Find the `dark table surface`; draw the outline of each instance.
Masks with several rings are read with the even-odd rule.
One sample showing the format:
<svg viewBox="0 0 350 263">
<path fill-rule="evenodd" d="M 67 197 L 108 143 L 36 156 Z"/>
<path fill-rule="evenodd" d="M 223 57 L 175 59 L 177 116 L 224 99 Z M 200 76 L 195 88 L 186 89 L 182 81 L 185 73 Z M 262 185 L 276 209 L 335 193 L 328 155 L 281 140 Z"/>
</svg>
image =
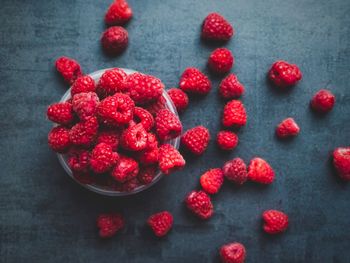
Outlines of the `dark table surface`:
<svg viewBox="0 0 350 263">
<path fill-rule="evenodd" d="M 122 56 L 115 58 L 106 57 L 100 49 L 99 36 L 104 29 L 103 16 L 110 0 L 95 1 L 91 0 L 2 0 L 0 11 L 0 154 L 1 170 L 0 193 L 0 262 L 218 262 L 218 248 L 228 241 L 241 241 L 247 248 L 247 262 L 350 262 L 350 186 L 337 179 L 334 175 L 329 160 L 330 153 L 335 147 L 350 145 L 350 69 L 350 2 L 346 0 L 327 1 L 230 0 L 221 1 L 187 0 L 129 0 L 134 12 L 134 18 L 127 26 L 130 36 L 130 46 Z M 200 26 L 204 17 L 211 11 L 218 11 L 230 20 L 236 29 L 235 37 L 225 45 L 233 51 L 236 61 L 233 70 L 245 85 L 246 93 L 243 98 L 249 117 L 247 126 L 239 132 L 240 144 L 232 153 L 220 153 L 213 140 L 203 157 L 189 160 L 185 169 L 161 181 L 150 190 L 129 198 L 106 198 L 87 191 L 75 184 L 65 173 L 54 154 L 47 146 L 47 134 L 51 126 L 45 116 L 46 106 L 60 99 L 66 88 L 52 67 L 57 56 L 65 55 L 77 58 L 86 73 L 113 66 L 130 68 L 158 76 L 169 87 L 177 85 L 181 73 L 187 66 L 194 66 L 206 71 L 206 60 L 214 47 L 200 42 Z M 184 197 L 189 191 L 198 187 L 198 177 L 208 168 L 219 167 L 227 160 L 238 155 L 248 161 L 255 156 L 262 156 L 273 166 L 277 174 L 275 182 L 266 188 L 249 183 L 240 188 L 225 184 L 221 192 L 213 198 L 216 215 L 207 222 L 201 222 L 189 214 L 182 203 Z M 181 116 L 185 129 L 200 124 L 207 126 L 214 138 L 220 127 L 219 122 L 223 104 L 216 93 L 220 78 L 210 75 L 214 87 L 210 95 L 201 100 L 192 100 L 189 109 Z M 288 93 L 275 92 L 266 81 L 266 71 L 277 58 L 299 64 L 304 76 L 300 84 Z M 127 219 L 127 227 L 113 239 L 105 241 L 98 238 L 94 220 L 100 212 L 111 211 L 122 211 Z M 267 209 L 281 209 L 290 215 L 290 227 L 285 234 L 273 237 L 265 235 L 261 229 L 261 213 Z M 173 213 L 175 222 L 172 232 L 162 240 L 155 239 L 145 225 L 145 221 L 150 214 L 165 209 Z M 333 111 L 325 117 L 316 116 L 309 110 L 308 103 L 314 92 L 323 87 L 331 89 L 337 97 L 337 103 Z M 274 137 L 274 128 L 283 118 L 294 117 L 301 127 L 301 134 L 292 141 L 282 142 Z"/>
</svg>

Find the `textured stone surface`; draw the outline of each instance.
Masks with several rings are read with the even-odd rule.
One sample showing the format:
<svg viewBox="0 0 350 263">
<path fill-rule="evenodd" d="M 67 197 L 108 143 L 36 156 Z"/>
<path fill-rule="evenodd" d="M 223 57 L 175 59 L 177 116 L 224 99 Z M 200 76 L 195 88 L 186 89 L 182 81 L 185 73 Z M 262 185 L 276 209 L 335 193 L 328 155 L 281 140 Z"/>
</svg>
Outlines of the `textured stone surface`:
<svg viewBox="0 0 350 263">
<path fill-rule="evenodd" d="M 348 0 L 325 1 L 231 0 L 212 1 L 208 0 L 129 0 L 136 16 L 127 26 L 130 36 L 129 49 L 117 59 L 105 56 L 100 49 L 99 37 L 104 29 L 103 16 L 110 0 L 38 0 L 34 1 L 2 0 L 0 11 L 0 157 L 1 171 L 0 194 L 0 262 L 186 262 L 219 262 L 217 250 L 224 242 L 237 241 L 244 243 L 247 249 L 247 262 L 350 262 L 349 239 L 350 219 L 350 186 L 342 183 L 333 175 L 328 155 L 335 146 L 350 145 L 350 94 L 349 90 L 350 68 L 350 5 Z M 80 62 L 85 72 L 115 66 L 130 68 L 155 75 L 163 80 L 167 87 L 176 86 L 181 72 L 188 66 L 195 66 L 205 70 L 206 60 L 213 48 L 199 41 L 201 20 L 211 11 L 219 11 L 232 22 L 237 34 L 226 46 L 232 50 L 236 60 L 233 70 L 247 88 L 243 98 L 249 117 L 247 126 L 239 132 L 240 142 L 237 150 L 227 154 L 220 153 L 213 141 L 206 153 L 200 158 L 189 160 L 187 168 L 163 180 L 151 189 L 134 197 L 115 199 L 101 197 L 80 188 L 65 174 L 56 157 L 47 147 L 46 137 L 51 125 L 44 117 L 47 105 L 60 99 L 66 88 L 53 69 L 54 59 L 61 55 L 72 56 Z M 214 197 L 215 215 L 209 222 L 199 222 L 185 210 L 182 201 L 187 192 L 197 187 L 200 174 L 208 168 L 218 167 L 231 157 L 240 156 L 247 161 L 257 154 L 271 163 L 277 174 L 275 184 L 262 188 L 249 183 L 240 188 L 226 184 L 218 195 Z M 183 115 L 184 127 L 188 128 L 200 124 L 207 125 L 214 138 L 219 128 L 219 117 L 223 104 L 217 96 L 217 87 L 221 79 L 211 75 L 214 89 L 206 98 L 191 101 L 190 107 Z M 286 94 L 275 92 L 266 81 L 266 72 L 272 62 L 280 58 L 299 64 L 305 77 L 299 85 Z M 108 241 L 98 239 L 94 220 L 99 213 L 107 210 L 118 210 L 125 214 L 128 224 L 123 233 Z M 263 210 L 271 208 L 281 209 L 290 215 L 290 228 L 286 234 L 274 237 L 262 234 L 260 216 Z M 149 215 L 164 209 L 170 210 L 174 215 L 175 224 L 171 233 L 163 240 L 155 239 L 144 224 Z M 331 89 L 337 97 L 337 103 L 333 111 L 322 119 L 309 110 L 308 103 L 313 93 L 324 86 Z M 302 129 L 300 135 L 292 141 L 281 142 L 274 137 L 274 128 L 283 118 L 293 116 Z"/>
</svg>

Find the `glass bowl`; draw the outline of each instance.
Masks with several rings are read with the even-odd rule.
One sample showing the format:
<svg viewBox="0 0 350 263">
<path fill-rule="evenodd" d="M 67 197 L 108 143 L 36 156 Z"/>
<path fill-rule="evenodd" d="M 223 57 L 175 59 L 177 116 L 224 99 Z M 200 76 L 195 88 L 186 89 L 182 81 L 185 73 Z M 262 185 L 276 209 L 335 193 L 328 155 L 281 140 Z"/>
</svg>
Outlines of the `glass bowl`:
<svg viewBox="0 0 350 263">
<path fill-rule="evenodd" d="M 67 154 L 57 154 L 59 162 L 70 177 L 76 182 L 83 187 L 89 190 L 102 195 L 109 196 L 126 196 L 135 194 L 145 190 L 151 187 L 163 177 L 163 175 L 158 169 L 158 171 L 152 182 L 146 185 L 142 185 L 129 192 L 122 192 L 109 188 L 105 186 L 101 186 L 96 184 L 83 184 L 74 178 L 73 174 L 67 162 Z M 165 107 L 177 116 L 178 116 L 177 111 L 171 99 L 168 95 L 166 91 L 164 90 L 162 95 L 166 102 Z M 102 75 L 105 71 L 113 68 L 108 68 L 106 69 L 99 70 L 87 75 L 92 77 L 96 84 Z M 178 136 L 177 138 L 171 140 L 167 142 L 173 146 L 177 149 L 179 148 L 179 144 L 180 140 Z M 68 89 L 59 102 L 64 102 L 71 98 L 70 89 Z M 120 68 L 123 70 L 129 75 L 130 74 L 137 72 L 137 71 L 130 69 Z"/>
</svg>

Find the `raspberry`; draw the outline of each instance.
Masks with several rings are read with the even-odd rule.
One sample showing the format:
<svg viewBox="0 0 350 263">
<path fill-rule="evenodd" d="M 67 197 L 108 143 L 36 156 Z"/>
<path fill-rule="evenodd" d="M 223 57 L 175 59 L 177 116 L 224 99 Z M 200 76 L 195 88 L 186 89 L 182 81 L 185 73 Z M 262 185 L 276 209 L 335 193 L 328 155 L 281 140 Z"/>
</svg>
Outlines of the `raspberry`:
<svg viewBox="0 0 350 263">
<path fill-rule="evenodd" d="M 205 192 L 201 191 L 193 191 L 188 194 L 188 195 L 185 200 L 185 201 L 187 208 L 200 218 L 205 220 L 210 218 L 213 214 L 213 205 L 210 198 Z"/>
<path fill-rule="evenodd" d="M 110 214 L 101 214 L 97 219 L 97 226 L 99 229 L 99 234 L 101 238 L 108 238 L 113 236 L 120 230 L 124 227 L 125 223 L 125 221 L 122 215 L 116 213 L 112 213 Z"/>
<path fill-rule="evenodd" d="M 239 140 L 238 141 L 238 137 L 235 133 L 228 131 L 220 131 L 217 135 L 217 143 L 219 147 L 223 150 L 230 150 L 234 149 L 237 145 Z"/>
<path fill-rule="evenodd" d="M 325 89 L 322 89 L 318 91 L 313 97 L 310 104 L 311 104 L 312 109 L 320 113 L 326 113 L 330 111 L 331 111 L 334 106 L 335 102 L 335 97 L 330 91 Z"/>
<path fill-rule="evenodd" d="M 115 0 L 109 7 L 105 15 L 105 23 L 108 25 L 123 25 L 129 21 L 132 17 L 133 13 L 126 0 Z"/>
<path fill-rule="evenodd" d="M 189 99 L 186 93 L 184 93 L 181 89 L 173 88 L 172 88 L 167 91 L 167 92 L 169 96 L 174 104 L 178 112 L 182 112 L 187 108 L 189 103 Z"/>
<path fill-rule="evenodd" d="M 159 151 L 159 167 L 162 172 L 167 175 L 168 174 L 185 166 L 185 161 L 182 156 L 172 145 L 168 144 L 164 144 L 160 146 Z"/>
<path fill-rule="evenodd" d="M 81 76 L 76 79 L 71 88 L 71 95 L 72 97 L 76 94 L 84 92 L 95 92 L 95 83 L 93 79 L 88 75 L 84 75 L 86 76 Z"/>
<path fill-rule="evenodd" d="M 57 70 L 62 76 L 66 82 L 72 84 L 82 73 L 81 68 L 78 62 L 73 59 L 66 57 L 62 57 L 58 58 L 55 63 L 56 68 Z"/>
<path fill-rule="evenodd" d="M 220 95 L 225 99 L 232 99 L 241 97 L 245 90 L 244 86 L 240 83 L 236 75 L 234 74 L 230 74 L 225 78 L 224 78 L 220 84 L 219 89 Z"/>
<path fill-rule="evenodd" d="M 246 253 L 245 247 L 240 243 L 236 243 L 231 243 L 223 245 L 220 249 L 220 256 L 223 263 L 242 263 L 245 261 Z"/>
<path fill-rule="evenodd" d="M 276 131 L 276 133 L 279 138 L 284 138 L 296 136 L 300 131 L 300 129 L 296 122 L 295 122 L 293 118 L 288 118 L 284 120 L 277 126 Z"/>
<path fill-rule="evenodd" d="M 157 134 L 160 140 L 167 140 L 175 138 L 181 134 L 182 130 L 182 125 L 179 119 L 175 114 L 170 111 L 166 109 L 163 109 L 158 112 L 156 117 L 155 120 L 155 126 Z"/>
<path fill-rule="evenodd" d="M 277 234 L 283 232 L 287 229 L 288 225 L 288 216 L 284 213 L 280 211 L 274 210 L 268 210 L 263 213 L 262 217 L 263 217 L 264 224 L 263 228 L 266 233 L 273 234 Z"/>
<path fill-rule="evenodd" d="M 180 89 L 181 89 L 185 92 L 190 93 L 201 95 L 205 95 L 209 93 L 211 89 L 211 83 L 207 76 L 202 73 L 202 72 L 195 68 L 187 68 L 182 74 L 179 85 Z"/>
<path fill-rule="evenodd" d="M 72 171 L 73 178 L 81 184 L 85 185 L 87 184 L 91 184 L 95 183 L 95 179 L 89 172 L 85 171 L 81 172 L 82 171 Z"/>
<path fill-rule="evenodd" d="M 232 160 L 225 163 L 222 169 L 224 175 L 226 179 L 239 185 L 242 185 L 247 179 L 247 169 L 246 165 L 242 159 L 240 158 L 236 158 Z"/>
<path fill-rule="evenodd" d="M 205 19 L 202 26 L 202 38 L 209 40 L 226 41 L 230 39 L 233 36 L 234 32 L 233 28 L 230 24 L 224 17 L 217 13 L 210 13 Z"/>
<path fill-rule="evenodd" d="M 216 194 L 220 189 L 223 183 L 224 179 L 223 173 L 221 169 L 219 168 L 214 168 L 216 169 L 211 169 L 204 173 L 200 178 L 200 183 L 204 191 L 208 193 L 209 194 Z"/>
<path fill-rule="evenodd" d="M 157 169 L 157 167 L 155 166 L 146 166 L 148 167 L 143 167 L 141 168 L 137 177 L 138 177 L 138 179 L 141 183 L 146 185 L 151 183 L 156 175 Z"/>
<path fill-rule="evenodd" d="M 208 129 L 202 126 L 198 126 L 188 130 L 182 135 L 181 140 L 181 144 L 187 148 L 190 152 L 196 155 L 200 155 L 203 154 L 207 147 L 210 139 L 210 134 Z"/>
<path fill-rule="evenodd" d="M 154 102 L 143 106 L 144 108 L 145 109 L 150 112 L 153 116 L 156 116 L 159 111 L 163 109 L 166 109 L 166 101 L 164 97 L 162 96 L 160 97 L 159 97 L 157 101 Z"/>
<path fill-rule="evenodd" d="M 118 148 L 120 135 L 118 131 L 111 130 L 107 130 L 105 131 L 101 131 L 98 135 L 96 140 L 97 144 L 101 143 L 105 143 L 111 146 L 113 151 L 116 151 Z"/>
<path fill-rule="evenodd" d="M 164 88 L 164 84 L 157 78 L 153 76 L 139 73 L 134 73 L 127 76 L 125 87 L 126 92 L 128 92 L 129 96 L 134 100 L 136 104 L 141 104 L 139 105 L 150 103 L 156 101 L 162 94 Z"/>
<path fill-rule="evenodd" d="M 157 148 L 158 146 L 158 141 L 156 137 L 153 133 L 148 133 L 147 136 L 147 148 L 145 148 L 149 150 L 152 149 Z"/>
<path fill-rule="evenodd" d="M 121 53 L 127 48 L 128 44 L 128 34 L 127 30 L 120 26 L 113 26 L 104 31 L 101 38 L 101 40 L 102 46 L 105 52 L 110 55 L 117 55 Z"/>
<path fill-rule="evenodd" d="M 274 180 L 275 175 L 274 171 L 270 165 L 264 160 L 258 157 L 251 160 L 248 169 L 248 178 L 252 181 L 264 184 L 271 184 Z"/>
<path fill-rule="evenodd" d="M 104 98 L 108 96 L 113 95 L 118 92 L 123 92 L 125 88 L 125 82 L 127 75 L 122 69 L 116 68 L 112 68 L 114 69 L 106 70 L 100 78 L 97 86 L 96 89 L 97 94 L 101 97 Z"/>
<path fill-rule="evenodd" d="M 71 129 L 69 133 L 70 139 L 72 143 L 76 145 L 89 146 L 91 145 L 96 137 L 98 130 L 98 125 L 97 118 L 95 117 L 91 117 L 85 121 L 80 122 L 74 125 Z"/>
<path fill-rule="evenodd" d="M 125 149 L 131 151 L 140 151 L 146 148 L 147 146 L 147 141 L 148 137 L 147 131 L 146 131 L 141 123 L 138 124 L 130 127 L 124 130 L 121 137 L 121 146 Z"/>
<path fill-rule="evenodd" d="M 208 63 L 209 67 L 212 71 L 220 74 L 225 73 L 230 71 L 232 67 L 234 62 L 234 58 L 231 52 L 231 51 L 226 48 L 216 48 L 211 54 L 208 60 Z"/>
<path fill-rule="evenodd" d="M 99 98 L 95 92 L 88 92 L 86 93 L 80 93 L 73 96 L 72 103 L 73 109 L 80 119 L 80 120 L 84 121 L 93 116 L 94 116 L 97 110 L 97 106 L 99 102 Z"/>
<path fill-rule="evenodd" d="M 236 126 L 236 127 L 240 127 L 245 125 L 247 120 L 247 116 L 245 108 L 242 102 L 238 100 L 232 100 L 225 105 L 223 114 L 222 123 L 225 127 Z"/>
<path fill-rule="evenodd" d="M 106 98 L 102 100 L 98 106 L 97 113 L 101 122 L 108 126 L 119 126 L 127 124 L 133 118 L 134 104 L 133 100 L 127 95 L 121 93 L 117 93 L 114 95 Z"/>
<path fill-rule="evenodd" d="M 350 147 L 339 147 L 334 150 L 333 155 L 333 164 L 337 172 L 340 177 L 341 178 L 346 181 L 350 181 Z"/>
<path fill-rule="evenodd" d="M 126 181 L 123 185 L 122 183 L 121 190 L 121 191 L 126 192 L 130 192 L 141 186 L 141 184 L 138 180 L 137 178 L 133 178 L 133 179 Z"/>
<path fill-rule="evenodd" d="M 56 152 L 63 153 L 67 151 L 71 145 L 70 139 L 69 136 L 69 131 L 67 128 L 60 126 L 56 126 L 58 127 L 55 127 L 49 132 L 48 137 L 48 143 L 51 149 Z"/>
<path fill-rule="evenodd" d="M 133 159 L 129 157 L 125 156 L 120 156 L 119 161 L 115 167 L 113 169 L 111 173 L 112 177 L 117 181 L 121 183 L 123 183 L 134 178 L 138 175 L 139 169 L 138 163 Z"/>
<path fill-rule="evenodd" d="M 165 236 L 169 231 L 172 227 L 173 223 L 173 217 L 171 213 L 167 211 L 163 211 L 152 215 L 148 218 L 147 223 L 153 231 L 156 236 L 159 237 Z"/>
<path fill-rule="evenodd" d="M 148 149 L 142 152 L 138 155 L 138 159 L 141 164 L 145 165 L 145 166 L 154 164 L 158 162 L 159 156 L 159 151 L 158 147 L 154 147 L 156 148 Z"/>
<path fill-rule="evenodd" d="M 119 157 L 117 153 L 113 151 L 111 146 L 107 144 L 103 143 L 101 143 L 96 145 L 94 149 L 92 150 L 90 158 L 90 165 L 92 170 L 96 173 L 103 173 L 109 171 L 118 161 Z"/>
<path fill-rule="evenodd" d="M 276 86 L 282 88 L 286 88 L 295 85 L 302 78 L 302 74 L 297 65 L 288 63 L 289 62 L 281 61 L 276 61 L 272 66 L 268 74 L 269 78 L 274 84 Z"/>
<path fill-rule="evenodd" d="M 147 110 L 140 107 L 135 107 L 134 109 L 134 113 L 133 120 L 137 123 L 141 123 L 141 124 L 144 128 L 146 131 L 150 131 L 153 128 L 154 124 L 154 119 L 151 113 L 147 111 Z"/>
<path fill-rule="evenodd" d="M 87 173 L 89 169 L 89 163 L 90 155 L 89 151 L 82 149 L 77 149 L 75 148 L 71 150 L 68 155 L 68 164 L 72 171 L 76 172 Z"/>
<path fill-rule="evenodd" d="M 63 102 L 61 103 L 55 103 L 50 105 L 47 110 L 47 115 L 48 119 L 56 123 L 64 125 L 67 125 L 73 122 L 74 118 L 72 104 L 67 102 Z"/>
</svg>

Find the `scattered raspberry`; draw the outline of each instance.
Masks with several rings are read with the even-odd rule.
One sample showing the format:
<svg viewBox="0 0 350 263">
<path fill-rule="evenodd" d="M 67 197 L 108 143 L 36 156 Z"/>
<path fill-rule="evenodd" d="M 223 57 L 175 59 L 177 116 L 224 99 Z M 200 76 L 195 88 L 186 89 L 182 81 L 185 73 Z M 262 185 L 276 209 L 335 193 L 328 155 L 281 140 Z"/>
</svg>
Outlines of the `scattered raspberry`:
<svg viewBox="0 0 350 263">
<path fill-rule="evenodd" d="M 230 150 L 234 149 L 237 145 L 239 140 L 237 135 L 233 132 L 227 131 L 220 131 L 217 135 L 217 143 L 219 147 L 223 150 Z"/>
<path fill-rule="evenodd" d="M 118 68 L 112 68 L 114 69 L 106 70 L 100 78 L 96 89 L 97 94 L 102 98 L 113 95 L 118 92 L 123 92 L 125 88 L 125 82 L 127 75 L 122 69 Z"/>
<path fill-rule="evenodd" d="M 108 25 L 123 25 L 129 21 L 132 17 L 133 13 L 126 0 L 115 0 L 109 7 L 105 15 L 105 23 Z"/>
<path fill-rule="evenodd" d="M 174 104 L 178 112 L 182 112 L 187 108 L 189 103 L 189 99 L 186 93 L 184 93 L 181 89 L 173 88 L 172 88 L 167 91 L 167 92 L 169 96 Z"/>
<path fill-rule="evenodd" d="M 216 169 L 211 169 L 204 173 L 200 178 L 200 183 L 204 191 L 208 193 L 209 194 L 216 194 L 220 189 L 223 183 L 224 179 L 223 173 L 221 169 L 219 168 L 214 168 Z"/>
<path fill-rule="evenodd" d="M 125 149 L 131 151 L 140 151 L 146 148 L 147 146 L 148 135 L 147 132 L 141 123 L 138 124 L 130 127 L 124 130 L 121 137 L 121 146 Z"/>
<path fill-rule="evenodd" d="M 252 181 L 264 184 L 271 184 L 274 180 L 275 175 L 274 171 L 270 165 L 264 160 L 260 158 L 256 158 L 252 159 L 249 165 L 248 170 L 248 178 Z"/>
<path fill-rule="evenodd" d="M 341 178 L 346 181 L 350 181 L 350 147 L 338 147 L 340 148 L 336 148 L 333 153 L 333 164 L 336 169 L 338 174 L 340 177 Z"/>
<path fill-rule="evenodd" d="M 231 99 L 238 98 L 242 96 L 245 90 L 244 86 L 240 83 L 236 75 L 234 74 L 230 74 L 225 78 L 224 78 L 220 84 L 219 89 L 220 95 L 225 99 Z"/>
<path fill-rule="evenodd" d="M 71 88 L 71 95 L 72 97 L 76 94 L 84 92 L 95 92 L 95 83 L 93 79 L 88 75 L 84 75 L 86 76 L 81 76 L 76 79 Z"/>
<path fill-rule="evenodd" d="M 146 185 L 151 183 L 156 175 L 157 169 L 157 167 L 155 166 L 146 166 L 148 167 L 143 167 L 141 168 L 137 177 L 138 177 L 138 179 L 141 183 Z"/>
<path fill-rule="evenodd" d="M 92 150 L 90 158 L 90 165 L 92 170 L 96 173 L 101 174 L 99 173 L 104 173 L 108 171 L 118 162 L 119 156 L 116 152 L 113 152 L 112 148 L 109 144 L 101 143 L 96 145 L 94 149 Z"/>
<path fill-rule="evenodd" d="M 266 233 L 273 234 L 277 234 L 283 232 L 287 229 L 288 225 L 288 216 L 284 213 L 280 211 L 274 210 L 268 210 L 263 213 L 262 217 L 263 217 L 264 224 L 263 228 Z"/>
<path fill-rule="evenodd" d="M 242 185 L 247 179 L 247 168 L 245 162 L 240 158 L 236 158 L 232 160 L 225 163 L 222 169 L 225 177 L 230 181 L 231 181 L 239 185 Z"/>
<path fill-rule="evenodd" d="M 164 144 L 160 146 L 159 151 L 159 167 L 162 172 L 167 175 L 168 174 L 185 166 L 185 161 L 181 154 L 172 145 L 168 144 Z"/>
<path fill-rule="evenodd" d="M 80 120 L 84 121 L 93 116 L 95 116 L 95 114 L 97 110 L 97 106 L 99 103 L 99 99 L 96 93 L 94 92 L 88 92 L 86 93 L 80 93 L 73 96 L 72 103 L 73 109 L 80 119 Z"/>
<path fill-rule="evenodd" d="M 292 86 L 296 84 L 302 78 L 302 74 L 297 65 L 288 63 L 289 62 L 281 61 L 276 61 L 272 66 L 268 74 L 269 78 L 277 87 L 284 88 Z"/>
<path fill-rule="evenodd" d="M 234 58 L 231 52 L 231 51 L 226 48 L 216 48 L 211 54 L 208 60 L 208 64 L 211 70 L 215 72 L 220 74 L 225 73 L 230 71 L 232 67 L 234 62 Z"/>
<path fill-rule="evenodd" d="M 158 100 L 152 103 L 145 105 L 143 105 L 144 109 L 145 109 L 150 112 L 153 116 L 156 116 L 159 111 L 163 109 L 166 109 L 166 101 L 164 97 L 162 96 L 158 98 Z"/>
<path fill-rule="evenodd" d="M 120 135 L 118 131 L 111 130 L 107 130 L 105 131 L 101 131 L 98 135 L 96 140 L 97 144 L 101 143 L 105 143 L 111 146 L 113 151 L 117 151 L 118 148 Z"/>
<path fill-rule="evenodd" d="M 137 123 L 141 123 L 141 124 L 144 128 L 146 131 L 150 131 L 153 128 L 154 124 L 154 119 L 151 113 L 145 109 L 140 107 L 135 107 L 134 109 L 134 113 L 133 120 Z"/>
<path fill-rule="evenodd" d="M 48 119 L 56 123 L 64 125 L 67 125 L 73 122 L 74 118 L 72 104 L 67 102 L 62 102 L 60 103 L 55 103 L 50 105 L 47 110 L 47 115 Z"/>
<path fill-rule="evenodd" d="M 221 259 L 223 263 L 242 263 L 245 261 L 246 253 L 245 247 L 240 243 L 236 243 L 238 242 L 234 243 L 231 243 L 224 245 L 220 248 L 220 253 Z"/>
<path fill-rule="evenodd" d="M 187 148 L 190 152 L 196 155 L 200 155 L 203 154 L 207 147 L 210 139 L 210 134 L 208 129 L 202 126 L 198 126 L 188 130 L 182 135 L 181 140 L 181 144 Z"/>
<path fill-rule="evenodd" d="M 77 145 L 86 146 L 86 147 L 91 145 L 96 137 L 98 130 L 98 122 L 96 117 L 91 117 L 85 121 L 80 122 L 74 125 L 71 129 L 69 133 L 70 139 L 73 144 Z"/>
<path fill-rule="evenodd" d="M 195 215 L 202 219 L 209 219 L 213 214 L 213 205 L 209 196 L 203 191 L 193 191 L 188 194 L 188 195 L 185 200 L 188 209 L 192 211 Z"/>
<path fill-rule="evenodd" d="M 110 214 L 101 214 L 97 219 L 97 226 L 99 229 L 99 234 L 101 238 L 108 238 L 113 236 L 120 230 L 124 227 L 125 223 L 125 221 L 122 215 L 116 213 L 112 213 Z"/>
<path fill-rule="evenodd" d="M 247 120 L 247 116 L 245 108 L 242 102 L 238 100 L 232 100 L 226 104 L 224 108 L 222 123 L 225 127 L 236 126 L 236 127 L 240 127 L 245 125 Z"/>
<path fill-rule="evenodd" d="M 121 183 L 123 183 L 134 178 L 138 175 L 139 171 L 139 166 L 137 162 L 133 159 L 129 157 L 121 155 L 117 164 L 113 169 L 111 173 L 112 177 L 117 181 Z"/>
<path fill-rule="evenodd" d="M 48 137 L 48 143 L 51 149 L 56 152 L 63 153 L 67 151 L 71 145 L 70 139 L 69 136 L 69 131 L 67 128 L 60 126 L 56 126 L 58 127 L 55 127 L 49 132 Z"/>
<path fill-rule="evenodd" d="M 224 17 L 217 13 L 210 13 L 205 19 L 202 26 L 202 38 L 209 40 L 226 41 L 230 39 L 233 35 L 234 31 L 231 25 Z"/>
<path fill-rule="evenodd" d="M 148 218 L 147 223 L 151 228 L 156 236 L 159 237 L 165 236 L 169 231 L 172 227 L 173 223 L 173 217 L 171 213 L 167 211 L 163 211 L 152 215 Z"/>
<path fill-rule="evenodd" d="M 293 118 L 288 118 L 284 120 L 277 126 L 276 131 L 277 136 L 280 138 L 294 137 L 295 136 L 300 132 L 300 129 L 296 122 L 295 122 Z"/>
<path fill-rule="evenodd" d="M 68 155 L 68 164 L 72 171 L 76 172 L 87 173 L 89 169 L 89 163 L 90 155 L 89 151 L 82 149 L 77 149 L 75 148 L 71 150 L 70 151 Z"/>
<path fill-rule="evenodd" d="M 106 53 L 107 53 L 111 55 L 117 55 L 121 53 L 127 48 L 128 44 L 128 34 L 127 30 L 120 26 L 113 26 L 104 31 L 104 32 L 101 38 L 101 40 L 102 46 Z"/>
<path fill-rule="evenodd" d="M 311 107 L 316 111 L 322 113 L 326 113 L 330 111 L 331 111 L 334 106 L 335 102 L 335 97 L 330 91 L 325 89 L 321 89 L 314 95 L 311 101 Z"/>
<path fill-rule="evenodd" d="M 95 178 L 87 171 L 82 171 L 84 172 L 78 171 L 72 171 L 73 178 L 81 184 L 85 185 L 87 184 L 91 184 L 95 183 Z"/>
<path fill-rule="evenodd" d="M 166 109 L 164 109 L 159 111 L 155 119 L 155 126 L 157 134 L 160 140 L 167 140 L 175 138 L 181 134 L 182 130 L 182 125 L 179 119 L 175 114 L 170 111 Z"/>
<path fill-rule="evenodd" d="M 180 81 L 179 87 L 185 92 L 190 93 L 201 95 L 205 95 L 209 93 L 211 89 L 211 83 L 207 76 L 202 73 L 202 72 L 195 68 L 187 68 L 182 74 Z"/>
<path fill-rule="evenodd" d="M 81 68 L 78 62 L 73 59 L 66 57 L 62 57 L 58 58 L 55 63 L 56 68 L 57 70 L 62 76 L 66 82 L 72 84 L 82 73 Z"/>
</svg>

